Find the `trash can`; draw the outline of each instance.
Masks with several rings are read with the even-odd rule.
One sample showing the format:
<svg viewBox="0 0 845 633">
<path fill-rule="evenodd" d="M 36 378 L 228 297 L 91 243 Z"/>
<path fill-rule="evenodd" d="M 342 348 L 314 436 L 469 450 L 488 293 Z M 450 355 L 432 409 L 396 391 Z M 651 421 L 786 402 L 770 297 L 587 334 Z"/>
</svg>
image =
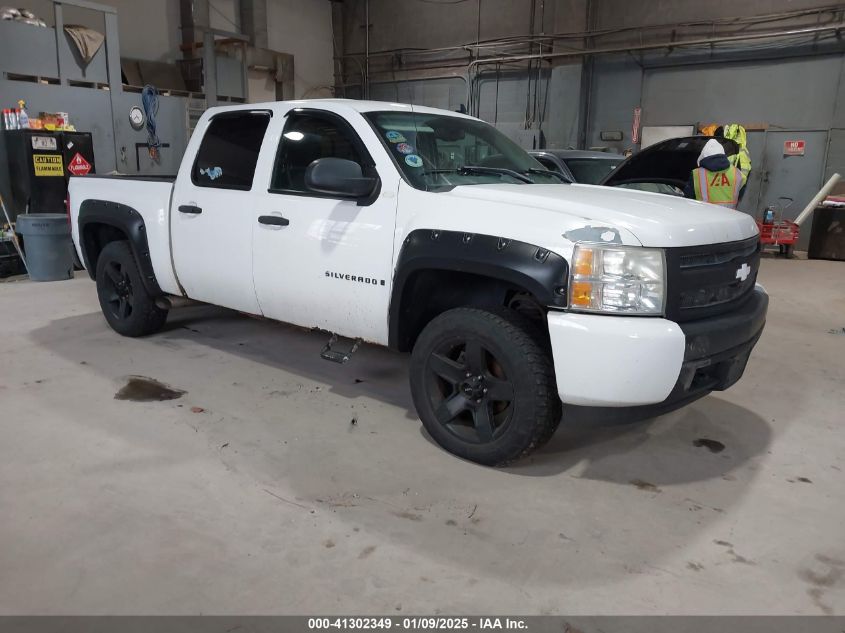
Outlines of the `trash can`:
<svg viewBox="0 0 845 633">
<path fill-rule="evenodd" d="M 46 213 L 19 214 L 16 219 L 16 230 L 24 237 L 26 264 L 30 278 L 34 281 L 54 281 L 72 279 L 73 273 L 72 243 L 66 214 Z"/>
</svg>

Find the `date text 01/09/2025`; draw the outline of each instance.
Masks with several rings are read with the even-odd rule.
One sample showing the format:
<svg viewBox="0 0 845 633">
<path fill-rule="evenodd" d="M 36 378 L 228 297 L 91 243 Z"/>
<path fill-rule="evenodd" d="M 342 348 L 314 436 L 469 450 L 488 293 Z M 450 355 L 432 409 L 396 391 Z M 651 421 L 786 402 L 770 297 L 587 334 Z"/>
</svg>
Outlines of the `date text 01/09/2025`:
<svg viewBox="0 0 845 633">
<path fill-rule="evenodd" d="M 520 618 L 482 617 L 405 617 L 401 618 L 389 616 L 385 617 L 348 617 L 326 618 L 308 618 L 308 630 L 334 629 L 343 630 L 373 630 L 382 629 L 443 631 L 448 630 L 527 630 L 527 624 L 525 620 Z"/>
</svg>

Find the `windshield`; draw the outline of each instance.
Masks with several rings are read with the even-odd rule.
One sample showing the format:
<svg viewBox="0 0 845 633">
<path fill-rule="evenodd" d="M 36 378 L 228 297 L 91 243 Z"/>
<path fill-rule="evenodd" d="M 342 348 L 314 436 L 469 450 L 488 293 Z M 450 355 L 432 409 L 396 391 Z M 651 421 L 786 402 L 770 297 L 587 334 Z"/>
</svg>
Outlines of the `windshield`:
<svg viewBox="0 0 845 633">
<path fill-rule="evenodd" d="M 621 155 L 618 159 L 614 158 L 569 158 L 563 159 L 569 169 L 572 173 L 577 183 L 588 184 L 598 184 L 625 159 Z"/>
<path fill-rule="evenodd" d="M 461 185 L 501 183 L 540 184 L 560 184 L 564 182 L 560 177 L 549 171 L 517 145 L 489 124 L 471 119 L 453 116 L 405 112 L 372 112 L 365 115 L 375 128 L 393 158 L 409 182 L 418 189 L 435 190 Z"/>
</svg>

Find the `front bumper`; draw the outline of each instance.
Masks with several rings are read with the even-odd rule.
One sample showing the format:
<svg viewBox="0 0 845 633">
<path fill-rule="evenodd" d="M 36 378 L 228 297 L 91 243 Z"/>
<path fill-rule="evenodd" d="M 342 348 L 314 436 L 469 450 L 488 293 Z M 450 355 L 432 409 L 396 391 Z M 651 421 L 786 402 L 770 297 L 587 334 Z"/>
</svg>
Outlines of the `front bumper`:
<svg viewBox="0 0 845 633">
<path fill-rule="evenodd" d="M 727 314 L 679 324 L 662 318 L 629 317 L 552 312 L 547 315 L 559 396 L 567 404 L 596 407 L 621 407 L 660 405 L 669 408 L 694 399 L 711 391 L 727 389 L 741 377 L 751 351 L 762 333 L 768 306 L 768 296 L 759 284 L 741 307 Z"/>
</svg>

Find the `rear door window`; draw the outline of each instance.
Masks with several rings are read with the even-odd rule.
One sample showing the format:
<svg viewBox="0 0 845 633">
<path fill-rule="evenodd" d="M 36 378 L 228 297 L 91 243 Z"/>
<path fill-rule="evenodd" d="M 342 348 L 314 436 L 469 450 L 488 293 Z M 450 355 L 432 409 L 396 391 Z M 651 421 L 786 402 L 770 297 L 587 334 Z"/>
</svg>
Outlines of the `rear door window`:
<svg viewBox="0 0 845 633">
<path fill-rule="evenodd" d="M 199 149 L 192 171 L 192 181 L 196 186 L 204 187 L 245 190 L 251 189 L 259 153 L 264 136 L 270 120 L 270 112 L 251 112 L 220 115 L 213 118 L 207 129 Z"/>
</svg>

